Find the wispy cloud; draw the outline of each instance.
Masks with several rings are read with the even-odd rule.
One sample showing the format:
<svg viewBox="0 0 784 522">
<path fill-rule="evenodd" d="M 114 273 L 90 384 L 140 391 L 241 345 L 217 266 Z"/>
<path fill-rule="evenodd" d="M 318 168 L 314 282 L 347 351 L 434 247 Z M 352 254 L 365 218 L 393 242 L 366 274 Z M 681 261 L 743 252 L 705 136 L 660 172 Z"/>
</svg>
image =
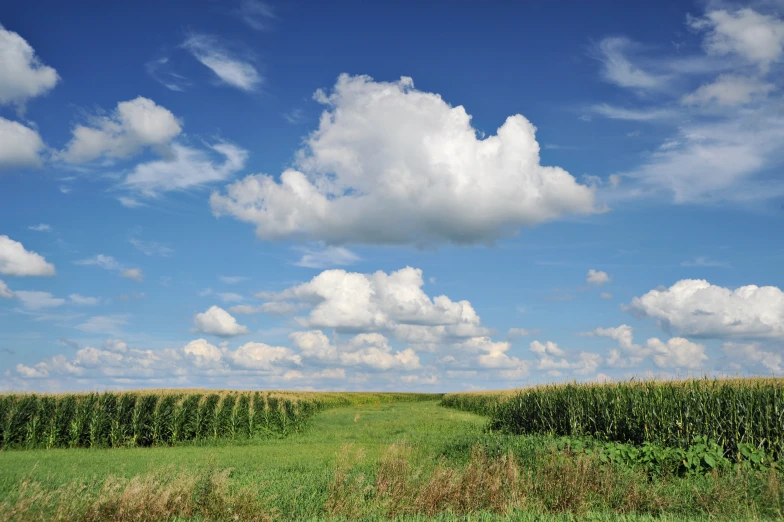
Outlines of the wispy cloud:
<svg viewBox="0 0 784 522">
<path fill-rule="evenodd" d="M 42 223 L 41 224 L 33 226 L 29 226 L 28 229 L 31 230 L 41 232 L 49 232 L 52 230 L 50 225 Z"/>
<path fill-rule="evenodd" d="M 325 268 L 335 266 L 347 266 L 361 261 L 361 258 L 346 248 L 342 247 L 323 247 L 319 249 L 303 249 L 304 254 L 300 260 L 293 265 L 310 268 Z"/>
<path fill-rule="evenodd" d="M 771 173 L 784 162 L 784 117 L 781 113 L 778 78 L 784 55 L 784 18 L 767 12 L 758 12 L 751 8 L 719 9 L 710 4 L 702 17 L 687 17 L 685 24 L 702 39 L 702 52 L 685 55 L 670 46 L 671 52 L 661 52 L 666 46 L 644 48 L 626 39 L 607 38 L 596 48 L 605 79 L 636 93 L 656 90 L 655 95 L 644 96 L 645 104 L 620 106 L 607 103 L 593 104 L 591 112 L 611 119 L 655 123 L 670 133 L 657 147 L 644 153 L 639 165 L 622 173 L 630 182 L 613 194 L 601 194 L 608 198 L 671 197 L 674 203 L 716 204 L 723 201 L 741 204 L 784 196 L 784 181 Z"/>
<path fill-rule="evenodd" d="M 169 57 L 164 56 L 151 60 L 145 64 L 146 71 L 152 78 L 170 90 L 177 92 L 182 92 L 192 85 L 189 79 L 184 76 L 174 72 L 171 69 L 171 61 Z"/>
<path fill-rule="evenodd" d="M 699 256 L 691 260 L 681 262 L 681 266 L 688 267 L 730 267 L 729 263 L 723 261 L 719 261 L 713 260 L 707 257 Z"/>
<path fill-rule="evenodd" d="M 183 45 L 196 59 L 215 73 L 224 83 L 248 92 L 255 91 L 262 83 L 262 77 L 251 63 L 237 58 L 214 36 L 202 34 L 191 34 L 185 41 Z"/>
<path fill-rule="evenodd" d="M 238 7 L 232 10 L 232 13 L 242 19 L 246 25 L 257 31 L 265 31 L 270 30 L 275 19 L 277 18 L 273 9 L 269 4 L 256 0 L 240 0 Z"/>
</svg>

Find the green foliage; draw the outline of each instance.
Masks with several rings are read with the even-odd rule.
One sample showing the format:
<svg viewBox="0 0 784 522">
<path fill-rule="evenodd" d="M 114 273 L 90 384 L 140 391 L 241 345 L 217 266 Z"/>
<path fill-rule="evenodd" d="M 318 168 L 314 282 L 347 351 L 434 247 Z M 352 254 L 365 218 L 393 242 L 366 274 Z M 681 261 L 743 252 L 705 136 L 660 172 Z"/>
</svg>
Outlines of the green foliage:
<svg viewBox="0 0 784 522">
<path fill-rule="evenodd" d="M 56 396 L 30 394 L 14 395 L 0 395 L 0 448 L 35 448 L 157 446 L 188 442 L 224 439 L 235 440 L 253 437 L 278 437 L 302 431 L 311 417 L 325 409 L 360 403 L 385 403 L 395 401 L 417 401 L 439 397 L 425 394 L 327 393 L 248 392 L 194 393 L 163 392 L 149 392 L 68 394 Z"/>
<path fill-rule="evenodd" d="M 784 387 L 774 380 L 703 380 L 680 382 L 635 382 L 601 385 L 579 385 L 575 384 L 524 389 L 514 395 L 488 394 L 448 394 L 442 401 L 442 405 L 489 416 L 491 429 L 516 434 L 550 434 L 558 436 L 581 437 L 590 436 L 601 440 L 640 445 L 647 443 L 684 449 L 712 441 L 720 447 L 724 457 L 730 458 L 747 444 L 780 458 L 784 453 Z M 710 455 L 702 462 L 708 465 L 715 459 Z"/>
</svg>

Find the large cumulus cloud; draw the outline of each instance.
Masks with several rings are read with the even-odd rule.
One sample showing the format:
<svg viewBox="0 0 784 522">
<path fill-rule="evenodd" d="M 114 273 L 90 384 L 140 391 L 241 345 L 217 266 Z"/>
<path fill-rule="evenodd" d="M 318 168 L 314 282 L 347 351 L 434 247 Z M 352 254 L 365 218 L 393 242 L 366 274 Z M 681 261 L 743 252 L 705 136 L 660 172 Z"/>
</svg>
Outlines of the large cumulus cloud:
<svg viewBox="0 0 784 522">
<path fill-rule="evenodd" d="M 258 238 L 273 239 L 301 236 L 333 243 L 407 244 L 444 243 L 472 244 L 485 242 L 516 232 L 521 226 L 534 225 L 572 213 L 589 214 L 596 211 L 593 188 L 578 184 L 570 174 L 559 167 L 541 166 L 534 126 L 521 114 L 510 116 L 493 136 L 479 138 L 463 106 L 452 107 L 437 94 L 415 90 L 411 78 L 404 77 L 396 82 L 376 82 L 367 76 L 351 76 L 343 74 L 329 95 L 317 91 L 315 98 L 326 106 L 318 129 L 309 136 L 305 148 L 298 153 L 296 167 L 283 172 L 279 181 L 266 174 L 251 175 L 226 187 L 226 194 L 214 193 L 209 200 L 215 216 L 228 215 L 255 225 Z"/>
</svg>

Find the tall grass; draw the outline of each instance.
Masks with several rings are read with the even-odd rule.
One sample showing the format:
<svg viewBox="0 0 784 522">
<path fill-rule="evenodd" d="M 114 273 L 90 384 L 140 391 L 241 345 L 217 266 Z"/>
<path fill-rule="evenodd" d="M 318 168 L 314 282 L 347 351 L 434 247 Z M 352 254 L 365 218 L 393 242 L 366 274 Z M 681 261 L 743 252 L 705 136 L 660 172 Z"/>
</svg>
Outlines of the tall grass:
<svg viewBox="0 0 784 522">
<path fill-rule="evenodd" d="M 431 400 L 437 399 L 442 395 L 389 393 L 246 392 L 183 390 L 154 390 L 142 392 L 69 394 L 59 395 L 14 394 L 0 395 L 0 448 L 28 448 L 104 447 L 169 445 L 183 442 L 282 436 L 301 431 L 315 414 L 324 409 L 355 404 Z"/>
<path fill-rule="evenodd" d="M 722 446 L 728 455 L 734 455 L 741 445 L 752 445 L 778 457 L 784 456 L 784 379 L 745 379 L 717 380 L 698 380 L 662 382 L 650 381 L 595 385 L 573 384 L 522 389 L 515 393 L 449 394 L 442 399 L 443 405 L 490 416 L 492 428 L 516 434 L 546 433 L 565 436 L 591 436 L 604 440 L 636 444 L 651 443 L 667 446 L 688 447 L 698 439 L 706 437 Z"/>
</svg>

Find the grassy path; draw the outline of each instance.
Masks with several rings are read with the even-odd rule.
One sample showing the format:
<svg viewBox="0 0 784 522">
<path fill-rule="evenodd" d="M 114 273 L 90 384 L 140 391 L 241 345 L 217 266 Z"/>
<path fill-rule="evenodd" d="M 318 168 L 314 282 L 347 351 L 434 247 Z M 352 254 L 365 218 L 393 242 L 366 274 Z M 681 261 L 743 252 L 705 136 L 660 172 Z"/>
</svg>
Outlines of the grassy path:
<svg viewBox="0 0 784 522">
<path fill-rule="evenodd" d="M 274 496 L 276 505 L 284 512 L 289 510 L 303 517 L 318 512 L 324 505 L 333 466 L 344 445 L 350 444 L 365 455 L 361 466 L 374 467 L 385 448 L 395 442 L 406 440 L 416 445 L 418 451 L 431 453 L 447 441 L 459 435 L 479 431 L 486 420 L 476 415 L 438 407 L 436 402 L 398 403 L 340 408 L 325 411 L 317 415 L 304 433 L 292 435 L 284 439 L 234 442 L 217 445 L 144 448 L 26 450 L 0 452 L 0 497 L 15 487 L 27 475 L 50 489 L 75 481 L 103 480 L 108 474 L 129 477 L 145 472 L 199 470 L 211 465 L 219 469 L 232 468 L 231 481 L 241 484 L 261 484 L 264 496 Z"/>
</svg>

